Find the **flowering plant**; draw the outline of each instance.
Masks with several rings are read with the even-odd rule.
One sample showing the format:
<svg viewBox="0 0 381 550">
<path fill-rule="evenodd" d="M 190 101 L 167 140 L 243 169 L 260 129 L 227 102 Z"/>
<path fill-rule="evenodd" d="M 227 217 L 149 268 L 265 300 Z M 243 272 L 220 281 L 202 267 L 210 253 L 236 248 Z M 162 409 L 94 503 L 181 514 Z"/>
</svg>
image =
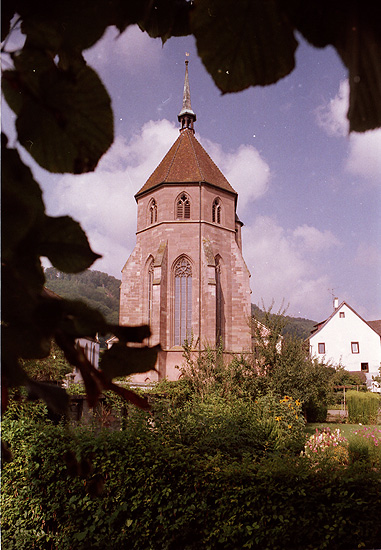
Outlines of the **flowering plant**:
<svg viewBox="0 0 381 550">
<path fill-rule="evenodd" d="M 314 435 L 312 435 L 305 444 L 304 453 L 305 456 L 318 462 L 325 459 L 332 459 L 340 464 L 347 463 L 348 459 L 348 441 L 341 433 L 340 429 L 338 429 L 331 431 L 329 427 L 320 432 L 317 428 Z"/>
<path fill-rule="evenodd" d="M 380 446 L 381 448 L 381 428 L 369 427 L 364 427 L 360 429 L 355 431 L 354 434 L 364 438 L 365 439 L 370 443 L 376 447 Z"/>
<path fill-rule="evenodd" d="M 287 395 L 282 398 L 271 394 L 267 394 L 256 401 L 258 413 L 262 419 L 267 419 L 272 425 L 280 447 L 297 450 L 299 451 L 303 446 L 304 442 L 304 434 L 305 420 L 303 415 L 301 402 Z"/>
</svg>

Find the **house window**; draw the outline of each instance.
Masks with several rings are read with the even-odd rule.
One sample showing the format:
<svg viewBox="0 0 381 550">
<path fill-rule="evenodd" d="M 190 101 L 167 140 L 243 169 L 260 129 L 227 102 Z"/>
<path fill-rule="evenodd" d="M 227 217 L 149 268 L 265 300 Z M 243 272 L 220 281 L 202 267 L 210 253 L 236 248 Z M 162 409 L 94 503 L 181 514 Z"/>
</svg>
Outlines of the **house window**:
<svg viewBox="0 0 381 550">
<path fill-rule="evenodd" d="M 147 316 L 147 321 L 148 325 L 151 325 L 152 321 L 153 301 L 153 291 L 154 269 L 154 264 L 153 260 L 152 260 L 149 266 L 148 273 L 148 281 L 147 279 L 148 287 Z"/>
<path fill-rule="evenodd" d="M 359 343 L 357 342 L 351 342 L 351 350 L 353 354 L 358 354 L 359 352 Z"/>
<path fill-rule="evenodd" d="M 176 264 L 174 270 L 174 289 L 175 293 L 174 300 L 174 345 L 183 345 L 185 340 L 191 338 L 192 312 L 192 270 L 190 262 L 185 258 L 181 258 Z"/>
<path fill-rule="evenodd" d="M 340 318 L 345 318 L 345 312 L 340 312 L 339 315 Z"/>
<path fill-rule="evenodd" d="M 150 224 L 156 223 L 157 221 L 157 204 L 155 200 L 156 199 L 152 199 L 151 203 L 150 201 L 149 214 L 149 220 Z"/>
<path fill-rule="evenodd" d="M 176 208 L 176 213 L 177 219 L 190 219 L 190 201 L 187 195 L 185 193 L 181 195 L 177 201 Z"/>
<path fill-rule="evenodd" d="M 221 222 L 221 205 L 219 199 L 216 198 L 213 203 L 212 208 L 212 222 L 220 224 Z"/>
<path fill-rule="evenodd" d="M 325 354 L 325 343 L 318 343 L 318 353 L 321 354 Z"/>
<path fill-rule="evenodd" d="M 361 371 L 364 372 L 369 372 L 369 364 L 364 362 L 365 363 L 361 363 Z"/>
</svg>

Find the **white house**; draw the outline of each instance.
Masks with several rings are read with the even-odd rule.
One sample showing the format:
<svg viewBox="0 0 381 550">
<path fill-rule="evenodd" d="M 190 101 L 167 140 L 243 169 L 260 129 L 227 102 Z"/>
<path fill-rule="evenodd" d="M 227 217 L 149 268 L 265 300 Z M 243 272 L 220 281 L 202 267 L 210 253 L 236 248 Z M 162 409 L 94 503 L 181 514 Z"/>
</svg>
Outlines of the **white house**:
<svg viewBox="0 0 381 550">
<path fill-rule="evenodd" d="M 347 371 L 365 373 L 367 385 L 372 391 L 380 391 L 379 385 L 373 382 L 372 377 L 380 374 L 379 370 L 381 366 L 381 320 L 371 321 L 366 321 L 352 308 L 344 300 L 339 306 L 336 298 L 333 312 L 329 318 L 322 322 L 317 324 L 309 337 L 310 351 L 311 356 L 330 364 L 344 367 Z"/>
</svg>

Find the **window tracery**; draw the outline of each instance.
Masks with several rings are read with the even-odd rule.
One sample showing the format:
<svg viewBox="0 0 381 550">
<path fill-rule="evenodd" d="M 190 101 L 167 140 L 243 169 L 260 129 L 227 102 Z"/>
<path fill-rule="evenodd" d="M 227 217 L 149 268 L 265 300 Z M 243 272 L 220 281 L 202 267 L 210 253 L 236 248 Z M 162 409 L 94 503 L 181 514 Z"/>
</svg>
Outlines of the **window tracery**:
<svg viewBox="0 0 381 550">
<path fill-rule="evenodd" d="M 152 199 L 150 203 L 149 210 L 149 220 L 150 224 L 153 224 L 157 222 L 157 204 L 155 199 Z"/>
<path fill-rule="evenodd" d="M 221 222 L 221 204 L 218 198 L 217 198 L 213 201 L 212 210 L 212 219 L 213 223 L 217 223 L 220 224 Z"/>
<path fill-rule="evenodd" d="M 176 215 L 177 219 L 190 219 L 190 201 L 188 196 L 184 193 L 177 199 L 176 208 Z"/>
<path fill-rule="evenodd" d="M 192 319 L 192 268 L 190 263 L 185 257 L 181 257 L 175 265 L 174 270 L 174 341 L 174 345 L 183 345 L 186 339 L 190 339 L 191 335 Z"/>
</svg>

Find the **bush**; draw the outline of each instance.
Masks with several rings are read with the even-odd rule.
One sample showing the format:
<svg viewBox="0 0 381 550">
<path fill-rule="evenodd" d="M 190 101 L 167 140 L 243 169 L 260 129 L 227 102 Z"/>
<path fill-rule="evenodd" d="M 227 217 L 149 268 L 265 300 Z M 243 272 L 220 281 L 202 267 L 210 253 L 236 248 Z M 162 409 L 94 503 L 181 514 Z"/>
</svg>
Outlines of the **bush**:
<svg viewBox="0 0 381 550">
<path fill-rule="evenodd" d="M 255 459 L 269 453 L 287 449 L 295 451 L 299 451 L 304 442 L 304 419 L 301 413 L 300 404 L 294 403 L 292 399 L 287 397 L 283 401 L 269 395 L 259 399 L 254 403 L 245 399 L 227 400 L 212 394 L 207 398 L 202 399 L 195 396 L 181 407 L 173 407 L 165 403 L 156 403 L 153 412 L 154 416 L 153 429 L 158 437 L 189 448 L 198 453 L 213 455 L 217 452 L 221 453 L 228 459 L 238 459 L 249 453 Z"/>
<path fill-rule="evenodd" d="M 369 392 L 359 392 L 351 390 L 347 392 L 348 421 L 352 423 L 373 424 L 377 423 L 378 412 L 380 405 L 380 398 L 378 394 Z"/>
<path fill-rule="evenodd" d="M 381 468 L 381 428 L 362 427 L 354 432 L 349 444 L 349 453 L 351 462 L 362 461 L 369 464 L 372 468 Z"/>
<path fill-rule="evenodd" d="M 306 404 L 305 408 L 305 412 L 307 420 L 310 423 L 325 422 L 327 418 L 328 409 L 328 405 L 324 403 L 320 403 L 316 401 L 311 401 Z"/>
<path fill-rule="evenodd" d="M 381 503 L 379 475 L 366 468 L 313 471 L 305 461 L 296 456 L 281 455 L 255 462 L 248 457 L 238 461 L 229 460 L 220 453 L 202 456 L 192 448 L 159 437 L 138 414 L 125 431 L 96 433 L 88 429 L 67 429 L 62 426 L 43 425 L 23 420 L 4 420 L 3 437 L 9 441 L 14 454 L 13 461 L 4 465 L 2 484 L 2 544 L 8 550 L 52 549 L 130 550 L 231 550 L 243 548 L 281 550 L 336 550 L 361 547 L 372 548 L 379 547 Z"/>
<path fill-rule="evenodd" d="M 353 464 L 360 461 L 364 463 L 369 464 L 369 447 L 366 441 L 357 438 L 350 441 L 348 448 L 349 457 L 349 461 Z"/>
</svg>

